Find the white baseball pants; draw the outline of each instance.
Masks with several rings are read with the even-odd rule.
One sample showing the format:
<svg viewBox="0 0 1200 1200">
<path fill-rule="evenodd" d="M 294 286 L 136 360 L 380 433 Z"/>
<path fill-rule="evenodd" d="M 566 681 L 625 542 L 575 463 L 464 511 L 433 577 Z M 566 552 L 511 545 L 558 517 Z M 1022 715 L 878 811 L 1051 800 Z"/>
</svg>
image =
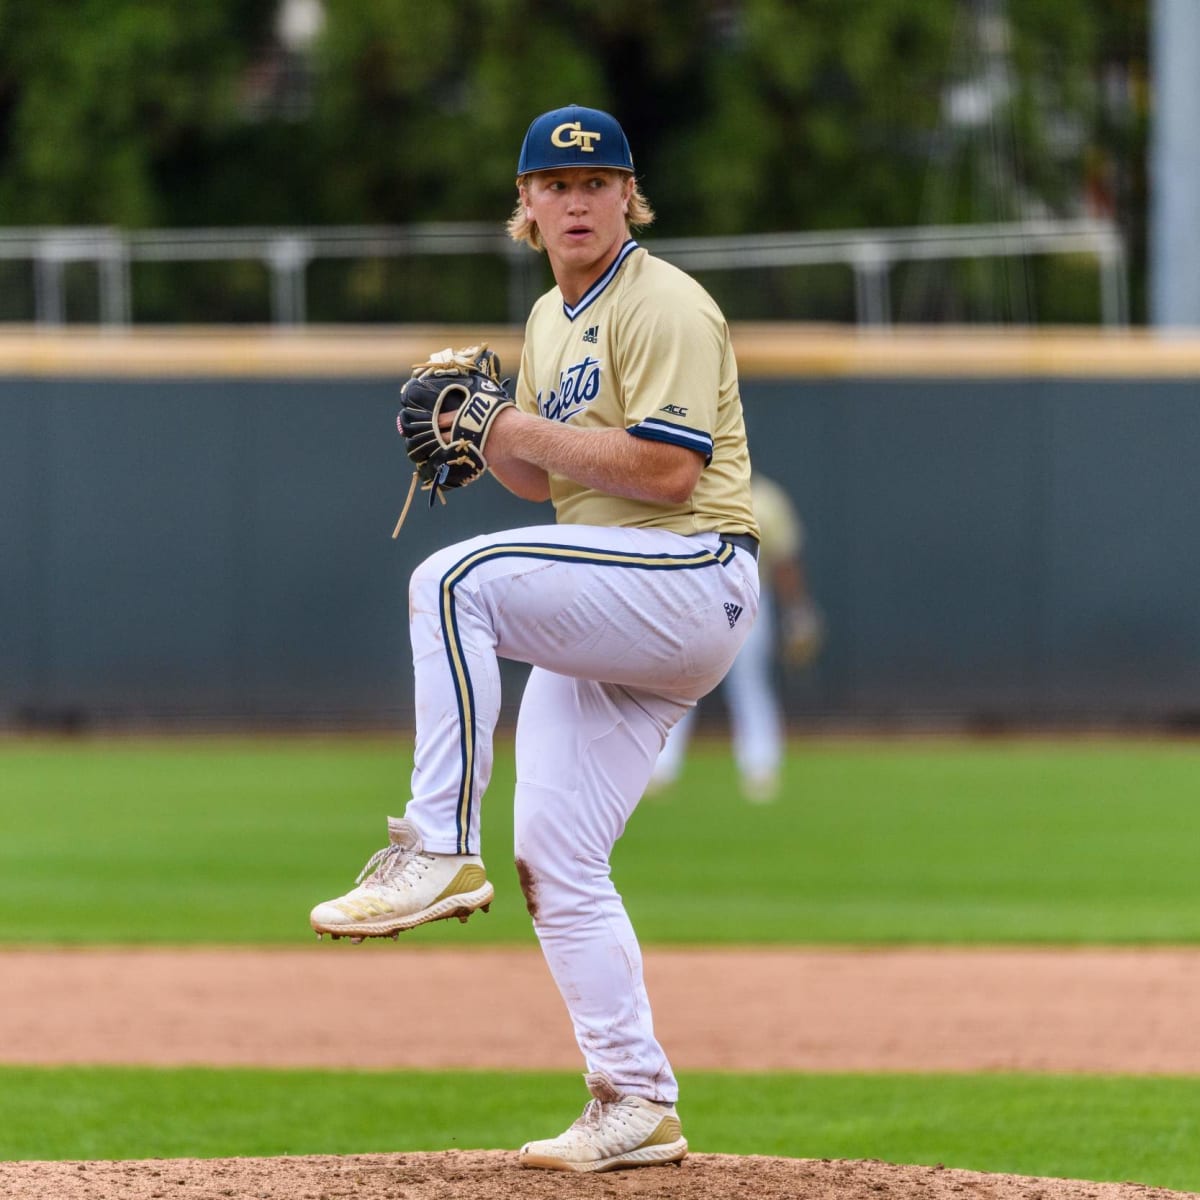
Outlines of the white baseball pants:
<svg viewBox="0 0 1200 1200">
<path fill-rule="evenodd" d="M 485 535 L 438 551 L 416 569 L 409 588 L 415 679 L 416 740 L 411 800 L 405 814 L 420 830 L 426 849 L 436 853 L 478 853 L 481 799 L 491 776 L 493 733 L 500 709 L 499 657 L 533 665 L 520 708 L 516 741 L 515 850 L 519 879 L 548 965 L 566 1004 L 588 1071 L 606 1071 L 621 1092 L 673 1103 L 679 1089 L 665 1053 L 655 1037 L 637 940 L 610 876 L 609 855 L 643 792 L 668 731 L 679 717 L 723 678 L 754 622 L 758 605 L 758 571 L 753 556 L 709 534 L 686 536 L 659 530 L 547 525 Z"/>
<path fill-rule="evenodd" d="M 774 677 L 777 652 L 774 628 L 774 607 L 770 588 L 762 588 L 756 623 L 719 689 L 728 712 L 735 762 L 743 782 L 767 778 L 777 775 L 783 761 L 785 738 L 785 723 Z M 663 783 L 674 781 L 680 774 L 696 719 L 696 708 L 691 708 L 672 729 L 657 763 L 655 774 Z"/>
</svg>

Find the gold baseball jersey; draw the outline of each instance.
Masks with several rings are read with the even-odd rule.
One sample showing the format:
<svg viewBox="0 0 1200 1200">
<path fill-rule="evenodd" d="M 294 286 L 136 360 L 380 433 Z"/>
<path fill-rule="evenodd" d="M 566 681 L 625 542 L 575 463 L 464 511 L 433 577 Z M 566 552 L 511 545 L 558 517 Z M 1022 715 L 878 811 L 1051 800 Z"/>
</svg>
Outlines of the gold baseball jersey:
<svg viewBox="0 0 1200 1200">
<path fill-rule="evenodd" d="M 515 402 L 522 410 L 581 428 L 625 428 L 630 435 L 687 447 L 703 454 L 706 463 L 692 496 L 683 504 L 667 505 L 609 495 L 551 473 L 551 497 L 559 523 L 667 529 L 684 534 L 707 532 L 758 534 L 750 496 L 750 466 L 735 360 L 727 325 L 716 303 L 692 277 L 649 253 L 632 239 L 626 241 L 613 263 L 574 306 L 567 305 L 557 286 L 534 303 L 527 325 Z"/>
<path fill-rule="evenodd" d="M 805 533 L 803 524 L 789 495 L 778 483 L 756 472 L 753 477 L 751 487 L 753 508 L 760 532 L 760 568 L 765 575 L 781 562 L 799 556 L 803 547 Z"/>
</svg>

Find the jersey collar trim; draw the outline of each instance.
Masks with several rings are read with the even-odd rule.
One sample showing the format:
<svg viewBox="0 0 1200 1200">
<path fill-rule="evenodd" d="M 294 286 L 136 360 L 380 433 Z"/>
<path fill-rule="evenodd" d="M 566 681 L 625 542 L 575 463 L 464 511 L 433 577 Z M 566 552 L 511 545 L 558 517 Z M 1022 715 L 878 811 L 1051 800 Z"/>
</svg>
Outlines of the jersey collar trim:
<svg viewBox="0 0 1200 1200">
<path fill-rule="evenodd" d="M 601 295 L 614 278 L 623 263 L 633 251 L 639 248 L 637 242 L 630 237 L 623 245 L 614 261 L 604 273 L 588 290 L 573 307 L 563 302 L 563 312 L 569 321 L 573 320 Z"/>
</svg>

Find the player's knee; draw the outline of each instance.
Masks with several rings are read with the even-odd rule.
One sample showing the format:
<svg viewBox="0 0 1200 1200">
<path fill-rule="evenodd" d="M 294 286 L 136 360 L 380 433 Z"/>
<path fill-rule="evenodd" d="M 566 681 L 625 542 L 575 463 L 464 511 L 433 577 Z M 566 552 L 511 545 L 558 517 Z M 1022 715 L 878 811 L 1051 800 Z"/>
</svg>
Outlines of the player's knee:
<svg viewBox="0 0 1200 1200">
<path fill-rule="evenodd" d="M 514 848 L 516 861 L 526 869 L 544 876 L 562 873 L 562 863 L 569 862 L 570 850 L 563 830 L 557 827 L 544 810 L 531 813 L 527 812 L 517 816 L 514 822 Z"/>
<path fill-rule="evenodd" d="M 526 812 L 516 823 L 514 834 L 515 861 L 518 878 L 531 917 L 541 926 L 552 926 L 562 922 L 574 922 L 593 908 L 597 896 L 612 886 L 609 877 L 609 864 L 602 854 L 584 852 L 561 811 L 556 815 L 552 809 L 541 808 L 532 813 Z"/>
<path fill-rule="evenodd" d="M 423 611 L 440 612 L 440 597 L 442 590 L 454 568 L 464 557 L 464 546 L 460 544 L 442 548 L 423 560 L 412 572 L 409 582 L 409 597 L 410 615 Z M 461 580 L 455 587 L 456 596 L 468 590 Z"/>
<path fill-rule="evenodd" d="M 436 587 L 438 583 L 452 564 L 453 560 L 447 556 L 447 548 L 443 548 L 426 558 L 414 569 L 410 578 L 410 594 L 416 590 L 432 587 Z"/>
<path fill-rule="evenodd" d="M 598 902 L 612 887 L 607 870 L 589 871 L 584 864 L 554 859 L 530 859 L 518 853 L 515 858 L 517 876 L 529 915 L 539 931 L 578 927 L 595 916 L 598 910 Z"/>
</svg>

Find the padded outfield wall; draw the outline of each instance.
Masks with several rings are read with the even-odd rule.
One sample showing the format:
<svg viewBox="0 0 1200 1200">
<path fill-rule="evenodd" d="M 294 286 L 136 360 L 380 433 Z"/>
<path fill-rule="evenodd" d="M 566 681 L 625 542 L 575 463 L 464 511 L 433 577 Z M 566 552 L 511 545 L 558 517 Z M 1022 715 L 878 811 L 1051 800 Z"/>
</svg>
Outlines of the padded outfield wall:
<svg viewBox="0 0 1200 1200">
<path fill-rule="evenodd" d="M 394 427 L 397 383 L 429 348 L 473 339 L 480 330 L 406 329 L 389 331 L 82 333 L 11 332 L 0 336 L 0 722 L 296 721 L 336 724 L 406 722 L 412 700 L 405 585 L 412 566 L 438 545 L 488 529 L 553 520 L 550 507 L 525 504 L 488 481 L 432 512 L 416 504 L 398 541 L 389 537 L 410 475 Z M 807 521 L 809 573 L 829 631 L 816 665 L 783 681 L 796 721 L 1013 722 L 1192 721 L 1200 712 L 1200 342 L 1111 335 L 859 334 L 801 327 L 735 327 L 754 465 L 787 484 Z M 483 330 L 510 365 L 518 361 L 519 330 Z M 509 669 L 506 708 L 511 714 L 522 668 Z"/>
</svg>

